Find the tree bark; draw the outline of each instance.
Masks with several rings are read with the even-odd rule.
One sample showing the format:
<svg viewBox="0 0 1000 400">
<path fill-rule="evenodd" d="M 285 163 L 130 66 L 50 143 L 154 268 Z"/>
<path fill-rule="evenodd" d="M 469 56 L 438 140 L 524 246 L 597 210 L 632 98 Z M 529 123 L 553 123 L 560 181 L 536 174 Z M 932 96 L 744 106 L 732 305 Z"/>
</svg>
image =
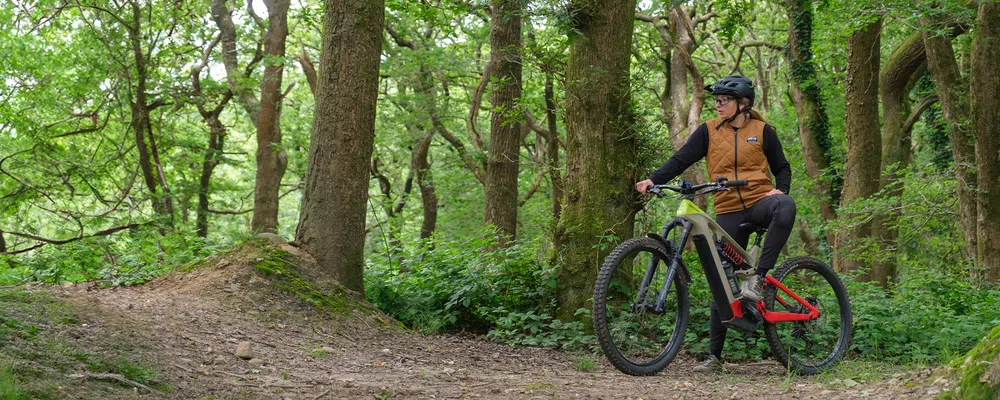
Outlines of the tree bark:
<svg viewBox="0 0 1000 400">
<path fill-rule="evenodd" d="M 136 83 L 134 89 L 134 97 L 130 105 L 131 113 L 131 119 L 130 126 L 134 134 L 139 161 L 145 183 L 153 198 L 153 211 L 162 218 L 167 225 L 173 226 L 173 204 L 169 188 L 163 175 L 163 168 L 159 161 L 159 156 L 150 120 L 151 108 L 147 91 L 148 74 L 146 54 L 142 45 L 142 9 L 138 1 L 130 1 L 132 24 L 126 28 L 128 38 L 135 62 Z"/>
<path fill-rule="evenodd" d="M 208 231 L 209 189 L 212 174 L 215 168 L 219 163 L 224 148 L 225 128 L 218 118 L 218 112 L 211 115 L 203 116 L 210 129 L 210 134 L 208 147 L 206 150 L 202 164 L 202 169 L 199 181 L 198 204 L 196 219 L 196 232 L 199 237 L 207 237 Z"/>
<path fill-rule="evenodd" d="M 552 209 L 553 247 L 557 250 L 561 244 L 561 236 L 558 229 L 562 208 L 563 190 L 563 183 L 560 171 L 559 152 L 560 151 L 555 98 L 553 76 L 552 72 L 547 72 L 545 80 L 544 97 L 546 108 L 546 116 L 548 127 L 549 135 L 546 142 L 551 191 Z"/>
<path fill-rule="evenodd" d="M 878 283 L 885 288 L 896 276 L 896 243 L 898 236 L 898 209 L 901 205 L 901 197 L 904 186 L 901 181 L 905 170 L 909 165 L 912 153 L 912 140 L 906 122 L 911 112 L 911 102 L 908 95 L 919 76 L 926 59 L 921 32 L 917 31 L 910 34 L 891 54 L 881 69 L 879 84 L 883 116 L 882 152 L 880 169 L 882 173 L 880 187 L 884 189 L 883 195 L 894 200 L 892 209 L 875 216 L 872 232 L 878 243 L 881 255 L 872 265 L 870 273 L 861 278 Z"/>
<path fill-rule="evenodd" d="M 959 215 L 965 243 L 963 254 L 967 260 L 976 260 L 977 237 L 977 221 L 975 155 L 974 139 L 970 134 L 968 82 L 961 76 L 949 36 L 934 36 L 927 31 L 932 22 L 925 16 L 919 21 L 924 29 L 923 36 L 929 71 L 933 77 L 944 120 L 947 123 L 957 186 L 956 190 L 959 202 Z"/>
<path fill-rule="evenodd" d="M 411 165 L 411 169 L 415 171 L 419 188 L 420 188 L 423 211 L 423 218 L 421 228 L 420 238 L 425 239 L 430 238 L 435 230 L 436 224 L 438 201 L 430 172 L 430 163 L 428 157 L 430 147 L 435 130 L 431 130 L 416 143 L 413 152 Z"/>
<path fill-rule="evenodd" d="M 979 3 L 976 29 L 974 33 L 971 58 L 971 101 L 975 136 L 975 149 L 978 179 L 977 204 L 978 227 L 977 250 L 977 268 L 982 271 L 982 278 L 989 282 L 1000 282 L 1000 223 L 1000 202 L 996 197 L 1000 192 L 1000 136 L 997 132 L 997 128 L 1000 124 L 1000 106 L 997 100 L 1000 95 L 1000 72 L 997 67 L 996 60 L 1000 59 L 1000 3 L 983 1 Z"/>
<path fill-rule="evenodd" d="M 840 191 L 843 185 L 843 178 L 835 168 L 831 168 L 834 154 L 827 115 L 823 102 L 811 46 L 813 26 L 812 13 L 812 2 L 805 0 L 790 0 L 785 2 L 789 19 L 787 59 L 791 76 L 791 87 L 792 97 L 798 120 L 800 138 L 807 173 L 814 183 L 813 193 L 820 198 L 819 205 L 821 214 L 826 221 L 837 219 L 835 209 L 840 199 Z M 827 242 L 833 244 L 835 240 L 834 232 L 827 232 Z"/>
<path fill-rule="evenodd" d="M 263 232 L 276 232 L 278 224 L 279 190 L 281 180 L 288 161 L 281 145 L 280 115 L 282 91 L 283 60 L 285 55 L 285 43 L 288 32 L 287 21 L 287 14 L 290 0 L 263 0 L 268 9 L 268 29 L 265 37 L 264 54 L 267 58 L 261 83 L 260 111 L 258 115 L 256 160 L 257 164 L 254 195 L 254 208 L 251 226 L 251 230 Z"/>
<path fill-rule="evenodd" d="M 847 155 L 845 165 L 844 187 L 841 197 L 842 206 L 850 205 L 856 201 L 866 199 L 878 191 L 880 182 L 879 165 L 881 157 L 881 146 L 878 116 L 878 86 L 880 51 L 880 35 L 883 21 L 879 19 L 852 33 L 848 42 L 848 60 L 845 99 L 845 129 L 847 137 Z M 858 239 L 871 237 L 871 221 L 862 216 L 860 223 L 853 224 L 838 234 L 836 243 L 838 255 L 835 267 L 838 272 L 845 273 L 853 272 L 861 266 L 861 262 L 845 253 Z M 859 216 L 842 213 L 838 218 L 852 219 Z"/>
<path fill-rule="evenodd" d="M 494 63 L 492 101 L 491 129 L 486 174 L 485 197 L 485 222 L 494 226 L 499 230 L 501 246 L 507 246 L 516 239 L 518 192 L 519 149 L 521 133 L 521 115 L 517 102 L 521 95 L 522 76 L 521 55 L 521 0 L 493 0 L 490 36 L 491 58 Z"/>
<path fill-rule="evenodd" d="M 337 280 L 347 288 L 363 293 L 364 242 L 369 179 L 369 162 L 373 150 L 376 104 L 384 18 L 384 2 L 380 0 L 326 0 L 323 35 L 313 131 L 310 142 L 309 158 L 299 224 L 296 234 L 297 241 L 315 258 L 325 274 Z"/>
<path fill-rule="evenodd" d="M 558 278 L 562 286 L 557 295 L 557 317 L 563 320 L 573 320 L 577 309 L 586 307 L 600 263 L 621 238 L 632 237 L 638 197 L 632 187 L 637 177 L 635 166 L 637 141 L 631 129 L 634 118 L 630 110 L 629 70 L 635 1 L 587 0 L 570 3 L 573 28 L 570 34 L 571 45 L 566 72 L 567 174 L 565 180 L 566 200 L 559 226 L 563 241 L 560 253 L 563 265 Z"/>
</svg>

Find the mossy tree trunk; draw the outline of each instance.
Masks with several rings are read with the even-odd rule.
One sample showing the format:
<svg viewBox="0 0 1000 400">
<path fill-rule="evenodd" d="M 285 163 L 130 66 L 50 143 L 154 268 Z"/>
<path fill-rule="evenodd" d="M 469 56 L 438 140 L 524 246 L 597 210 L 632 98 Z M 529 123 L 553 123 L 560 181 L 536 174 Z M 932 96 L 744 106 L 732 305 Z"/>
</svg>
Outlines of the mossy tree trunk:
<svg viewBox="0 0 1000 400">
<path fill-rule="evenodd" d="M 635 0 L 620 1 L 604 0 L 580 0 L 570 4 L 574 25 L 570 35 L 571 44 L 566 73 L 567 172 L 564 183 L 566 199 L 559 227 L 563 243 L 559 250 L 562 267 L 558 279 L 563 286 L 557 294 L 558 308 L 557 317 L 563 320 L 575 319 L 575 311 L 588 305 L 587 300 L 592 297 L 593 286 L 600 263 L 621 238 L 632 237 L 637 199 L 633 184 L 637 178 L 636 163 L 636 137 L 632 130 L 633 117 L 630 111 L 629 70 Z"/>
<path fill-rule="evenodd" d="M 384 2 L 380 0 L 327 0 L 324 15 L 324 24 L 314 119 L 300 218 L 295 239 L 315 258 L 323 273 L 335 279 L 348 288 L 363 293 L 364 242 L 369 180 L 369 164 L 373 149 L 376 105 L 384 18 Z"/>
<path fill-rule="evenodd" d="M 969 105 L 969 83 L 960 73 L 950 37 L 929 33 L 933 23 L 926 16 L 919 20 L 924 29 L 923 35 L 929 71 L 932 75 L 944 119 L 947 124 L 957 186 L 956 190 L 959 201 L 959 215 L 965 243 L 963 254 L 969 260 L 976 260 L 977 234 L 977 221 L 975 155 L 974 137 L 970 136 Z"/>
<path fill-rule="evenodd" d="M 843 179 L 839 172 L 831 168 L 833 161 L 832 139 L 830 135 L 828 119 L 822 97 L 815 65 L 813 61 L 812 42 L 813 19 L 812 2 L 807 0 L 788 0 L 785 5 L 789 15 L 788 46 L 787 58 L 791 75 L 791 90 L 799 127 L 799 132 L 807 173 L 816 184 L 813 188 L 814 194 L 820 198 L 819 206 L 824 219 L 831 220 L 836 218 L 835 208 L 839 202 Z M 827 241 L 832 244 L 835 238 L 832 233 L 827 235 Z"/>
<path fill-rule="evenodd" d="M 501 246 L 509 245 L 516 237 L 518 198 L 519 147 L 521 140 L 521 114 L 518 103 L 521 96 L 522 75 L 521 52 L 521 0 L 493 0 L 490 35 L 491 57 L 494 61 L 492 100 L 491 129 L 486 173 L 484 221 L 499 229 Z"/>
<path fill-rule="evenodd" d="M 899 208 L 904 185 L 903 178 L 905 169 L 910 165 L 912 143 L 909 125 L 905 122 L 910 118 L 911 102 L 908 96 L 918 77 L 923 75 L 923 66 L 926 59 L 921 32 L 917 31 L 910 34 L 892 53 L 881 69 L 879 83 L 883 117 L 882 152 L 880 169 L 882 173 L 880 187 L 885 189 L 884 195 L 894 199 L 892 209 L 876 216 L 873 231 L 882 254 L 871 267 L 871 271 L 860 279 L 877 282 L 884 287 L 888 287 L 888 283 L 895 278 L 896 272 L 895 250 L 898 233 Z"/>
<path fill-rule="evenodd" d="M 847 139 L 847 155 L 845 165 L 845 177 L 841 200 L 843 206 L 872 196 L 879 188 L 879 164 L 881 157 L 881 146 L 878 115 L 878 87 L 881 33 L 882 21 L 879 19 L 852 33 L 848 43 L 848 59 L 846 85 L 845 128 Z M 844 254 L 848 247 L 859 238 L 865 238 L 871 236 L 871 223 L 862 221 L 839 233 L 836 242 L 838 255 L 835 266 L 838 272 L 847 273 L 855 270 L 862 264 L 857 260 Z M 854 215 L 841 213 L 838 218 L 854 218 Z"/>
<path fill-rule="evenodd" d="M 1000 282 L 1000 208 L 1000 135 L 998 129 L 1000 122 L 1000 70 L 996 62 L 1000 59 L 1000 3 L 984 1 L 979 4 L 976 29 L 973 36 L 971 64 L 972 111 L 976 141 L 975 146 L 978 180 L 977 205 L 978 225 L 977 252 L 977 267 L 983 271 L 982 279 L 992 282 Z"/>
</svg>

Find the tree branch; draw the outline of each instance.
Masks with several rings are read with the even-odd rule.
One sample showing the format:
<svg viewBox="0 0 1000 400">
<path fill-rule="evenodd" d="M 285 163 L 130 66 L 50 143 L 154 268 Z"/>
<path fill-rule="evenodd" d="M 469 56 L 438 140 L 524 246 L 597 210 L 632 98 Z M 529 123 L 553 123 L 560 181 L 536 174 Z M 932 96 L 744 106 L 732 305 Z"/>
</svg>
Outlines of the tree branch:
<svg viewBox="0 0 1000 400">
<path fill-rule="evenodd" d="M 903 132 L 909 132 L 912 130 L 913 126 L 919 119 L 925 110 L 938 101 L 937 95 L 928 95 L 919 101 L 917 105 L 912 110 L 910 114 L 904 123 Z"/>
</svg>

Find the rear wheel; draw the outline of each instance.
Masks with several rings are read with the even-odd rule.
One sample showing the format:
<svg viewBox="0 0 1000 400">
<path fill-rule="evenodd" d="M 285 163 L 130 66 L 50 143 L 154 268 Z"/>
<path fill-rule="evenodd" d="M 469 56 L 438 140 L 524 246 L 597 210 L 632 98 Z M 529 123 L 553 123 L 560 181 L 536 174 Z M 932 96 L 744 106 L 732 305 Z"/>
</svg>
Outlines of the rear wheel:
<svg viewBox="0 0 1000 400">
<path fill-rule="evenodd" d="M 846 290 L 837 274 L 823 261 L 811 257 L 795 257 L 784 262 L 773 275 L 775 279 L 819 310 L 820 316 L 817 320 L 797 322 L 780 322 L 773 324 L 765 324 L 765 335 L 773 353 L 778 361 L 789 369 L 804 374 L 816 374 L 836 365 L 843 357 L 852 339 L 852 312 Z M 773 285 L 766 285 L 763 295 L 767 310 L 779 312 L 808 313 L 805 307 Z"/>
<path fill-rule="evenodd" d="M 652 375 L 658 373 L 675 358 L 683 343 L 688 317 L 688 293 L 683 274 L 679 272 L 669 288 L 664 311 L 658 314 L 652 310 L 664 281 L 672 255 L 662 243 L 647 236 L 627 240 L 615 248 L 602 265 L 595 287 L 593 309 L 593 318 L 595 333 L 602 349 L 609 362 L 622 372 L 632 375 Z M 640 304 L 635 304 L 641 283 L 651 260 L 656 264 L 655 272 Z"/>
</svg>

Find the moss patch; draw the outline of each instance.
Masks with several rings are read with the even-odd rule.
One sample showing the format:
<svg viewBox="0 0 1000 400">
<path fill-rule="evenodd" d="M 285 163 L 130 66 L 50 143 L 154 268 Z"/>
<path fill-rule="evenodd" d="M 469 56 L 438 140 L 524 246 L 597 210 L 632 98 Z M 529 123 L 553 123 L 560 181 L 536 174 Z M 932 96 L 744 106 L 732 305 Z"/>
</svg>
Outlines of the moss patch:
<svg viewBox="0 0 1000 400">
<path fill-rule="evenodd" d="M 997 373 L 991 369 L 999 368 L 993 364 L 1000 362 L 1000 326 L 997 326 L 974 348 L 967 353 L 966 357 L 956 360 L 952 365 L 960 374 L 960 380 L 956 388 L 942 394 L 939 398 L 946 399 L 974 399 L 990 400 L 994 399 L 1000 389 L 1000 383 L 997 379 Z"/>
<path fill-rule="evenodd" d="M 280 290 L 294 295 L 320 310 L 335 315 L 345 315 L 356 309 L 367 315 L 372 313 L 371 307 L 363 302 L 354 298 L 350 292 L 338 284 L 323 285 L 322 290 L 315 284 L 303 278 L 300 274 L 298 260 L 293 254 L 271 245 L 264 239 L 255 239 L 248 242 L 244 245 L 255 248 L 255 254 L 250 260 L 251 267 L 271 279 Z"/>
</svg>

